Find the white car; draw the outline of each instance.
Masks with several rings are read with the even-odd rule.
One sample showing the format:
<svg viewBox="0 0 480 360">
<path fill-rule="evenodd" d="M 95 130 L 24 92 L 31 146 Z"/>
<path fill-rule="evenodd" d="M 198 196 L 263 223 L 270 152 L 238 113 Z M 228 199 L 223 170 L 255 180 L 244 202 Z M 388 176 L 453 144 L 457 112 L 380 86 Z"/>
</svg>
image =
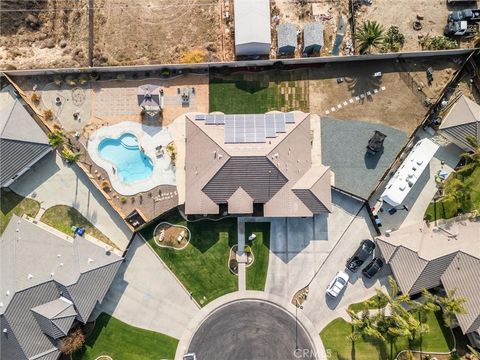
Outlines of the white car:
<svg viewBox="0 0 480 360">
<path fill-rule="evenodd" d="M 347 284 L 349 279 L 349 275 L 344 272 L 340 271 L 339 270 L 334 278 L 327 288 L 326 293 L 331 296 L 336 298 Z"/>
</svg>

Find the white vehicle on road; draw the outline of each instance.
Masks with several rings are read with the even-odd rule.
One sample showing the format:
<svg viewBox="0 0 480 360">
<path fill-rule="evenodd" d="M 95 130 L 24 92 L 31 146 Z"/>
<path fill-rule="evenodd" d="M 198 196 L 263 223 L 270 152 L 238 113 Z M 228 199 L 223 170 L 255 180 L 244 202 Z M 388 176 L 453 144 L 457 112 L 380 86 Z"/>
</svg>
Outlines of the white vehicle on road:
<svg viewBox="0 0 480 360">
<path fill-rule="evenodd" d="M 349 279 L 349 275 L 344 272 L 340 271 L 339 271 L 334 278 L 327 288 L 326 293 L 331 296 L 335 298 L 336 298 L 347 284 Z"/>
</svg>

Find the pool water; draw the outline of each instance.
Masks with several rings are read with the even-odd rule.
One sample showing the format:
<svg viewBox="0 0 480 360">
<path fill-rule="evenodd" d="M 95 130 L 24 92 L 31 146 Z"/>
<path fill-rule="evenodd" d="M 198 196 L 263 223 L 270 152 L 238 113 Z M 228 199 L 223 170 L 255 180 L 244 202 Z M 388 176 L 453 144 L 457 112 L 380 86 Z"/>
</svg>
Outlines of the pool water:
<svg viewBox="0 0 480 360">
<path fill-rule="evenodd" d="M 136 136 L 130 133 L 126 133 L 115 139 L 109 138 L 104 139 L 99 143 L 98 150 L 100 157 L 112 163 L 116 173 L 124 183 L 129 183 L 149 178 L 153 171 L 153 163 L 149 156 L 144 154 L 139 145 Z"/>
</svg>

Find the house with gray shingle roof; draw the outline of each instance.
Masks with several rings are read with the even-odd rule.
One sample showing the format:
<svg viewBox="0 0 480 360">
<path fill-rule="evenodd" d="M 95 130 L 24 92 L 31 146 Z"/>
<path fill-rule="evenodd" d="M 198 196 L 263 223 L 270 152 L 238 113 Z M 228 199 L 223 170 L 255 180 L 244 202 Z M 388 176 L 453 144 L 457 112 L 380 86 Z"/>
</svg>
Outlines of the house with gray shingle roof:
<svg viewBox="0 0 480 360">
<path fill-rule="evenodd" d="M 0 111 L 0 187 L 7 187 L 28 170 L 37 162 L 52 150 L 46 135 L 18 99 Z"/>
<path fill-rule="evenodd" d="M 75 321 L 83 323 L 88 321 L 96 305 L 102 301 L 120 266 L 123 258 L 105 247 L 79 236 L 73 238 L 40 223 L 14 215 L 0 238 L 0 324 L 1 328 L 0 359 L 30 359 L 55 360 L 60 356 L 59 346 L 61 338 L 67 335 Z"/>
<path fill-rule="evenodd" d="M 456 288 L 456 296 L 468 299 L 465 304 L 466 314 L 457 315 L 457 322 L 463 332 L 476 347 L 480 346 L 480 287 L 478 283 L 480 276 L 480 218 L 470 220 L 463 220 L 455 219 L 447 221 L 437 226 L 420 223 L 404 227 L 389 234 L 377 237 L 376 242 L 380 254 L 390 266 L 394 276 L 402 293 L 412 295 L 417 294 L 423 290 L 441 286 L 448 290 Z"/>
<path fill-rule="evenodd" d="M 271 217 L 310 217 L 315 214 L 328 213 L 332 211 L 331 188 L 331 175 L 329 167 L 312 162 L 312 138 L 310 114 L 296 112 L 286 113 L 222 115 L 186 115 L 186 148 L 185 167 L 186 173 L 185 214 L 219 214 L 225 210 L 230 214 L 253 214 Z"/>
<path fill-rule="evenodd" d="M 465 138 L 470 136 L 478 142 L 480 142 L 480 105 L 463 95 L 458 98 L 458 99 L 452 106 L 442 121 L 438 131 L 445 137 L 465 151 L 473 151 L 474 149 Z"/>
</svg>

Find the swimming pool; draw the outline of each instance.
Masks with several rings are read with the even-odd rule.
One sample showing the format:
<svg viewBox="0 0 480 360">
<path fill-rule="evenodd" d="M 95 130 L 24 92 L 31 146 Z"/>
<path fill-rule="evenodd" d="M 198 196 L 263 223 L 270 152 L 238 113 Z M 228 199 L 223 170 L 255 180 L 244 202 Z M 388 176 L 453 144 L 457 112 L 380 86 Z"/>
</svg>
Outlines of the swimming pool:
<svg viewBox="0 0 480 360">
<path fill-rule="evenodd" d="M 98 146 L 98 152 L 101 158 L 110 162 L 111 162 L 114 168 L 114 173 L 118 174 L 120 180 L 126 183 L 131 183 L 136 181 L 143 180 L 151 176 L 153 169 L 153 163 L 150 157 L 144 154 L 138 143 L 138 140 L 136 136 L 130 133 L 126 133 L 117 138 L 106 138 L 101 141 Z"/>
</svg>

